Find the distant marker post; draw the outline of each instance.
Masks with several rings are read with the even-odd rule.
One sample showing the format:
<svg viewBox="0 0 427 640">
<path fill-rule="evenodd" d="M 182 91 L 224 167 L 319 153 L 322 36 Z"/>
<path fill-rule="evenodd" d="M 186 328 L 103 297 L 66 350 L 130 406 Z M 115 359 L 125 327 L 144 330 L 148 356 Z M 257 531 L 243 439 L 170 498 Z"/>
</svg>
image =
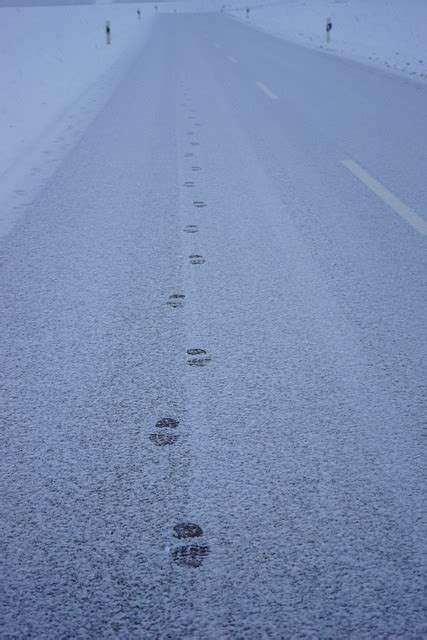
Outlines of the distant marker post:
<svg viewBox="0 0 427 640">
<path fill-rule="evenodd" d="M 328 17 L 326 21 L 326 42 L 329 43 L 331 39 L 331 35 L 332 25 L 331 18 Z"/>
</svg>

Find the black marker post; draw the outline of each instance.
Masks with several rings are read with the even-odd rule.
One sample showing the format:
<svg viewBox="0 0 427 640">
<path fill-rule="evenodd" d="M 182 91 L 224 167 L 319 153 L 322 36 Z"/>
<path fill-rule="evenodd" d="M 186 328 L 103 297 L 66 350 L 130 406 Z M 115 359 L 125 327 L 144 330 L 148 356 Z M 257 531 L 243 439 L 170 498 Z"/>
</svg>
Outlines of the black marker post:
<svg viewBox="0 0 427 640">
<path fill-rule="evenodd" d="M 326 42 L 329 43 L 331 38 L 331 34 L 332 26 L 331 18 L 328 17 L 326 21 Z"/>
<path fill-rule="evenodd" d="M 106 37 L 106 44 L 109 45 L 111 44 L 111 34 L 110 21 L 108 21 L 107 20 L 105 29 Z"/>
</svg>

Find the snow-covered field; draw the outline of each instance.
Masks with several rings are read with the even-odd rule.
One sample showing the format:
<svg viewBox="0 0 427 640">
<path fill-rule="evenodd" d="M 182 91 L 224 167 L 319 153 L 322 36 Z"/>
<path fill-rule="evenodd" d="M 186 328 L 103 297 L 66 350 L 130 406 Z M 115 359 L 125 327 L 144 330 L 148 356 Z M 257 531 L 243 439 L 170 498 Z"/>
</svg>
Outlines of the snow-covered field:
<svg viewBox="0 0 427 640">
<path fill-rule="evenodd" d="M 1 208 L 10 211 L 10 198 L 14 191 L 19 191 L 21 180 L 28 189 L 28 168 L 40 164 L 38 157 L 48 156 L 50 163 L 54 164 L 53 158 L 59 159 L 68 145 L 72 144 L 114 89 L 126 68 L 141 46 L 152 22 L 153 10 L 151 6 L 141 7 L 141 21 L 137 15 L 136 5 L 97 5 L 90 6 L 1 8 L 2 37 L 0 44 L 0 73 L 2 80 L 2 90 L 0 102 L 0 203 L 7 197 L 9 206 Z M 111 46 L 106 46 L 105 27 L 107 19 L 111 24 Z M 10 219 L 6 221 L 4 212 L 0 220 L 0 232 L 9 229 Z M 33 174 L 33 182 L 40 182 L 40 175 Z"/>
<path fill-rule="evenodd" d="M 427 39 L 426 35 L 427 15 L 427 0 L 282 0 L 278 2 L 263 2 L 259 0 L 249 0 L 245 3 L 240 0 L 232 0 L 225 4 L 227 12 L 261 29 L 287 39 L 311 46 L 325 49 L 332 52 L 403 73 L 421 81 L 427 81 Z M 327 18 L 331 18 L 332 26 L 331 41 L 327 44 L 325 27 Z M 246 17 L 246 7 L 250 7 L 249 21 Z"/>
</svg>

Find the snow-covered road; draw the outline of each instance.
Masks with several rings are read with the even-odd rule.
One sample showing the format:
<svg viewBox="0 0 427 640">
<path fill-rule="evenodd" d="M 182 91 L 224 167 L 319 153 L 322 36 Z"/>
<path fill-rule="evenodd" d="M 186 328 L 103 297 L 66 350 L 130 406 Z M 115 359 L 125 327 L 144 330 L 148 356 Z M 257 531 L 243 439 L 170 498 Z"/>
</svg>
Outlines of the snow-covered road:
<svg viewBox="0 0 427 640">
<path fill-rule="evenodd" d="M 3 448 L 3 638 L 421 638 L 423 634 L 423 451 L 421 443 L 425 304 L 426 136 L 427 88 L 276 39 L 218 15 L 161 15 L 147 44 L 114 95 L 1 245 Z"/>
</svg>

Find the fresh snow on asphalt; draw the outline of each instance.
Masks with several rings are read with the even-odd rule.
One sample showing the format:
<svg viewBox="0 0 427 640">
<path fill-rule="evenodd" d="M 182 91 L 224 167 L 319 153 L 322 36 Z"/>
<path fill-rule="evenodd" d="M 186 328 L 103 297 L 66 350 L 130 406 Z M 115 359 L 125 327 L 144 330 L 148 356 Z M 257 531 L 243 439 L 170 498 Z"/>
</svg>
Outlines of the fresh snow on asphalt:
<svg viewBox="0 0 427 640">
<path fill-rule="evenodd" d="M 25 152 L 34 145 L 38 138 L 46 136 L 46 129 L 63 115 L 65 110 L 115 65 L 123 66 L 124 58 L 134 55 L 141 45 L 141 38 L 148 30 L 152 20 L 153 9 L 143 10 L 142 20 L 136 20 L 136 7 L 111 5 L 107 7 L 92 6 L 4 8 L 0 9 L 2 29 L 0 68 L 2 80 L 2 91 L 0 117 L 0 132 L 2 143 L 0 159 L 0 175 Z M 112 31 L 111 46 L 105 47 L 105 20 L 110 20 Z"/>
<path fill-rule="evenodd" d="M 421 434 L 424 411 L 425 236 L 347 168 L 351 161 L 424 221 L 427 212 L 425 119 L 427 88 L 276 39 L 220 15 L 160 15 L 147 42 L 110 99 L 35 198 L 28 200 L 17 223 L 0 243 L 2 436 L 2 573 L 1 632 L 2 638 L 421 638 L 426 631 L 423 592 L 424 456 Z"/>
<path fill-rule="evenodd" d="M 427 24 L 427 3 L 423 0 L 343 0 L 245 0 L 229 0 L 224 4 L 226 13 L 250 25 L 280 37 L 341 56 L 357 59 L 371 65 L 396 72 L 404 76 L 423 82 L 427 82 L 427 40 L 425 36 L 425 24 Z M 332 26 L 328 40 L 326 36 L 326 25 L 329 21 Z M 246 11 L 249 6 L 250 12 L 248 17 Z"/>
<path fill-rule="evenodd" d="M 0 7 L 0 19 L 3 30 L 0 47 L 0 71 L 2 91 L 0 101 L 0 237 L 10 231 L 22 211 L 22 204 L 32 199 L 51 176 L 95 116 L 111 96 L 137 53 L 141 48 L 152 24 L 154 9 L 144 7 L 138 20 L 135 6 L 110 5 L 101 6 Z M 111 44 L 106 46 L 105 28 L 107 19 L 111 24 Z"/>
</svg>

